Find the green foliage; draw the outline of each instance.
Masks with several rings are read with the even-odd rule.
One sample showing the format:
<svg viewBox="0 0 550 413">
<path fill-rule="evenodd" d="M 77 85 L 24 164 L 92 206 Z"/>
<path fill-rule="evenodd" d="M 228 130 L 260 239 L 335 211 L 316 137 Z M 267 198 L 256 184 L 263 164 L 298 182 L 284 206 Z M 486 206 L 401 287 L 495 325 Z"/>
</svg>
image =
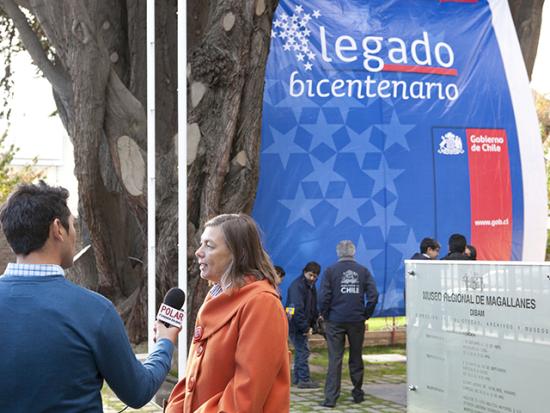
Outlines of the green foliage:
<svg viewBox="0 0 550 413">
<path fill-rule="evenodd" d="M 406 374 L 406 363 L 400 362 L 395 362 L 375 363 L 365 362 L 365 367 L 366 371 L 365 378 L 366 382 L 376 382 L 380 380 L 384 380 L 384 376 L 402 376 L 404 381 Z M 309 361 L 312 377 L 315 381 L 322 382 L 326 379 L 326 370 L 328 367 L 328 350 L 325 348 L 312 348 Z M 396 345 L 392 346 L 363 347 L 363 354 L 397 354 L 406 355 L 406 349 L 404 345 Z M 344 354 L 342 376 L 345 380 L 349 375 L 349 353 L 347 349 Z"/>
<path fill-rule="evenodd" d="M 535 92 L 535 105 L 538 118 L 539 122 L 539 126 L 542 140 L 545 143 L 547 138 L 550 133 L 550 101 L 549 96 L 544 96 L 539 94 Z M 547 148 L 545 144 L 545 146 L 545 155 L 547 152 Z"/>
<path fill-rule="evenodd" d="M 406 317 L 402 316 L 395 317 L 380 317 L 372 318 L 367 321 L 367 331 L 387 331 L 391 330 L 395 327 L 396 328 L 402 328 L 406 327 Z"/>
<path fill-rule="evenodd" d="M 548 139 L 550 135 L 550 100 L 548 95 L 542 95 L 535 92 L 534 94 L 535 98 L 535 105 L 538 119 L 541 138 L 543 143 L 543 147 L 545 162 L 545 167 L 547 178 L 547 203 L 548 209 L 550 212 L 550 139 Z M 547 238 L 546 255 L 545 259 L 550 261 L 550 231 Z M 543 225 L 547 225 L 546 221 Z"/>
<path fill-rule="evenodd" d="M 10 165 L 14 157 L 18 150 L 13 144 L 6 148 L 3 147 L 7 136 L 7 131 L 0 136 L 0 203 L 4 202 L 8 196 L 17 185 L 23 183 L 29 183 L 41 178 L 43 174 L 42 171 L 36 171 L 35 168 L 37 160 L 36 158 L 28 165 L 26 165 L 21 168 L 15 169 Z"/>
</svg>

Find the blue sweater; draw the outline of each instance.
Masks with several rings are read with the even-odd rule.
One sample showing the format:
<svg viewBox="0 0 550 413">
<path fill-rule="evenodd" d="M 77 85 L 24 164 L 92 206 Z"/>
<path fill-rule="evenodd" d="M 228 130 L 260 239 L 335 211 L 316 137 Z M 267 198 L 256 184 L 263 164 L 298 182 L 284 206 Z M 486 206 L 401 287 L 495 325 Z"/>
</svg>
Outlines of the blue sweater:
<svg viewBox="0 0 550 413">
<path fill-rule="evenodd" d="M 154 396 L 169 370 L 174 345 L 164 338 L 158 342 L 156 348 L 143 364 L 136 359 L 129 342 L 122 321 L 111 302 L 102 296 L 73 284 L 60 275 L 50 276 L 11 276 L 3 275 L 0 280 L 0 412 L 25 413 L 102 412 L 101 389 L 105 379 L 121 401 L 135 408 L 143 406 Z"/>
</svg>

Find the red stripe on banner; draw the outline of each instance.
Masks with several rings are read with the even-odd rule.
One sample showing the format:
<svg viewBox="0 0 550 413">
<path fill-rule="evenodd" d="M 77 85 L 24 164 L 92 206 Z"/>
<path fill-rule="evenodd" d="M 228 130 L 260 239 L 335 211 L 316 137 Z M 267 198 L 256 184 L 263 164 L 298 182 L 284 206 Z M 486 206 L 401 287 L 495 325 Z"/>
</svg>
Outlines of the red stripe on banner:
<svg viewBox="0 0 550 413">
<path fill-rule="evenodd" d="M 382 71 L 395 72 L 407 72 L 429 74 L 435 74 L 451 76 L 457 76 L 458 74 L 457 69 L 451 68 L 444 68 L 424 66 L 398 65 L 396 64 L 385 64 Z"/>
<path fill-rule="evenodd" d="M 508 152 L 506 131 L 502 129 L 466 129 L 469 162 L 471 207 L 471 244 L 477 248 L 478 259 L 487 260 L 510 260 L 512 247 L 512 199 L 509 156 Z"/>
</svg>

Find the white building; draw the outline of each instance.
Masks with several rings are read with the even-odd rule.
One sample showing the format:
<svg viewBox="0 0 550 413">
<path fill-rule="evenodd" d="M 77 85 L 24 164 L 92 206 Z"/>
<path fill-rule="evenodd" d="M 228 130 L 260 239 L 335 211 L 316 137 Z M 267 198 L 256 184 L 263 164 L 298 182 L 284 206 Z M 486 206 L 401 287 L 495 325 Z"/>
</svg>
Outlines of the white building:
<svg viewBox="0 0 550 413">
<path fill-rule="evenodd" d="M 37 158 L 37 169 L 44 172 L 45 176 L 44 180 L 51 185 L 58 185 L 66 188 L 70 191 L 69 206 L 73 214 L 77 214 L 78 191 L 77 181 L 74 175 L 74 165 L 73 146 L 56 112 L 56 108 L 49 84 L 31 63 L 30 59 L 26 53 L 21 53 L 14 57 L 13 67 L 14 95 L 11 104 L 11 121 L 5 145 L 14 144 L 18 149 L 12 164 L 15 168 L 32 163 L 33 159 Z M 0 119 L 0 133 L 8 126 L 4 119 Z"/>
</svg>

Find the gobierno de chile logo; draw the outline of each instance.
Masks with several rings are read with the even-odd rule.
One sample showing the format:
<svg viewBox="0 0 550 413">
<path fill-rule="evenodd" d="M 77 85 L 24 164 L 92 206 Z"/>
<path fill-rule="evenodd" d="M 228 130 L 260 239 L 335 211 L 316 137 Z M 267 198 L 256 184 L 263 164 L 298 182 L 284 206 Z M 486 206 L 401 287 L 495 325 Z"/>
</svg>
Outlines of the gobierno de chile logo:
<svg viewBox="0 0 550 413">
<path fill-rule="evenodd" d="M 336 37 L 330 37 L 327 29 L 322 23 L 322 10 L 307 11 L 302 5 L 296 5 L 292 14 L 280 13 L 273 23 L 271 37 L 280 44 L 284 52 L 293 54 L 300 69 L 291 72 L 289 82 L 289 92 L 292 97 L 306 96 L 311 97 L 352 97 L 360 99 L 377 97 L 424 100 L 434 99 L 455 101 L 459 96 L 459 90 L 457 84 L 451 81 L 437 79 L 452 79 L 458 75 L 457 69 L 453 67 L 455 56 L 454 50 L 448 43 L 441 41 L 435 42 L 427 31 L 422 31 L 422 35 L 409 41 L 397 36 L 386 37 L 367 34 L 359 41 L 347 34 L 341 34 Z M 361 62 L 361 67 L 367 74 L 362 78 L 327 78 L 310 76 L 314 68 L 328 64 L 338 67 L 343 67 L 348 64 L 353 65 Z M 385 79 L 371 75 L 381 72 L 392 72 L 430 74 L 441 76 L 434 81 L 406 79 Z M 311 43 L 311 38 L 314 33 L 318 37 L 321 51 L 313 49 Z"/>
</svg>

